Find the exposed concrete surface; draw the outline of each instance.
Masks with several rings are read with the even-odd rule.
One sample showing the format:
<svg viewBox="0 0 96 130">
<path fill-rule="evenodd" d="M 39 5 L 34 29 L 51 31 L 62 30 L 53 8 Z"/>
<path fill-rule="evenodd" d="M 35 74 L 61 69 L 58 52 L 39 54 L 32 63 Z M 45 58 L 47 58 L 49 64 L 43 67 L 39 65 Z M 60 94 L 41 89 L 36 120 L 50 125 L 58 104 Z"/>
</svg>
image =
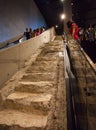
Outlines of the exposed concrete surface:
<svg viewBox="0 0 96 130">
<path fill-rule="evenodd" d="M 64 58 L 62 54 L 62 56 L 58 53 L 63 53 L 64 49 L 64 45 L 62 44 L 61 37 L 57 37 L 53 42 L 48 43 L 43 47 L 41 52 L 33 63 L 31 58 L 28 64 L 14 75 L 5 85 L 1 90 L 0 97 L 1 102 L 0 119 L 0 130 L 67 130 L 67 118 L 66 97 L 66 87 L 65 83 L 64 64 Z"/>
<path fill-rule="evenodd" d="M 5 110 L 1 112 L 0 113 L 0 119 L 2 119 L 2 121 L 0 121 L 0 124 L 2 123 L 2 126 L 0 125 L 0 130 L 22 130 L 22 128 L 25 130 L 25 129 L 34 130 L 40 130 L 38 129 L 42 130 L 40 129 L 44 130 L 45 125 L 46 127 L 47 120 L 47 116 L 39 115 L 32 114 L 30 113 L 31 114 L 24 113 L 17 111 L 9 110 Z"/>
</svg>

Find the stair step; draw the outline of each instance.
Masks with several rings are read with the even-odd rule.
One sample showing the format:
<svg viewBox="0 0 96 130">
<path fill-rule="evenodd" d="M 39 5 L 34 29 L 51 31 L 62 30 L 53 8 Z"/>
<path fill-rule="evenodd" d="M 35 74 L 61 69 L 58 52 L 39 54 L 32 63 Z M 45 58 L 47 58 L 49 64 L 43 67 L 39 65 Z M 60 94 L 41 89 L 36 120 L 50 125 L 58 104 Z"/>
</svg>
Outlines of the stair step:
<svg viewBox="0 0 96 130">
<path fill-rule="evenodd" d="M 37 61 L 35 62 L 31 65 L 32 66 L 28 68 L 26 72 L 30 73 L 35 72 L 55 72 L 57 68 L 57 65 L 58 61 Z"/>
<path fill-rule="evenodd" d="M 37 67 L 41 66 L 46 67 L 47 66 L 54 65 L 54 66 L 59 62 L 57 61 L 35 61 L 34 64 L 33 62 L 31 66 L 39 66 Z"/>
<path fill-rule="evenodd" d="M 58 59 L 58 57 L 44 57 L 40 56 L 42 57 L 38 56 L 36 60 L 37 61 L 57 61 Z"/>
<path fill-rule="evenodd" d="M 30 74 L 30 72 L 28 75 L 28 73 L 24 75 L 23 76 L 21 79 L 21 81 L 30 81 L 34 82 L 41 81 L 54 81 L 55 77 L 56 77 L 56 73 L 34 73 Z"/>
<path fill-rule="evenodd" d="M 37 71 L 42 72 L 46 71 L 47 72 L 52 72 L 56 71 L 57 66 L 57 62 L 59 61 L 38 61 L 40 62 L 37 61 L 33 64 L 32 65 L 29 69 L 28 67 L 28 70 L 25 72 L 32 72 Z"/>
<path fill-rule="evenodd" d="M 47 118 L 48 116 L 41 115 L 29 114 L 17 111 L 11 110 L 2 110 L 4 111 L 0 111 L 0 130 L 22 130 L 20 129 L 25 130 L 45 130 L 45 129 L 47 122 Z"/>
<path fill-rule="evenodd" d="M 49 93 L 53 93 L 55 88 L 53 83 L 51 82 L 45 81 L 41 81 L 39 82 L 19 82 L 19 85 L 16 86 L 15 91 L 23 92 L 36 93 L 42 93 L 46 92 Z"/>
<path fill-rule="evenodd" d="M 26 70 L 26 73 L 41 72 L 43 73 L 44 72 L 56 72 L 57 66 L 55 64 L 51 64 L 49 65 L 45 65 L 47 66 L 41 65 L 37 65 L 39 66 L 33 65 L 29 68 Z"/>
<path fill-rule="evenodd" d="M 42 94 L 36 94 L 26 93 L 22 92 L 24 93 L 19 92 L 15 92 L 11 94 L 10 94 L 6 99 L 4 103 L 4 107 L 8 109 L 14 109 L 19 110 L 25 112 L 31 112 L 41 114 L 48 114 L 48 112 L 50 108 L 50 101 L 52 97 L 52 95 L 50 94 L 44 94 L 46 93 Z"/>
<path fill-rule="evenodd" d="M 49 58 L 47 59 L 52 58 L 53 60 L 54 57 L 58 57 L 58 52 L 54 51 L 54 47 L 52 51 L 49 47 L 45 49 L 40 53 L 39 57 Z M 50 49 L 50 50 L 49 51 L 49 49 Z"/>
</svg>

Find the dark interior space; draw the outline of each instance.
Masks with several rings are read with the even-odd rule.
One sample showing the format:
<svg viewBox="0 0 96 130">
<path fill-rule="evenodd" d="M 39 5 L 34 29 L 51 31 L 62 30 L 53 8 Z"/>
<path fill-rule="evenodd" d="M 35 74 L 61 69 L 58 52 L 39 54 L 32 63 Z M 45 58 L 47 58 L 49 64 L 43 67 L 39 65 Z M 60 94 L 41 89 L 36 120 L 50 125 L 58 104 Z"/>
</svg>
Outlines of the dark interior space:
<svg viewBox="0 0 96 130">
<path fill-rule="evenodd" d="M 94 0 L 95 1 L 87 0 L 79 0 L 81 1 L 75 0 L 71 0 L 72 12 L 72 18 L 80 27 L 84 27 L 89 25 L 90 24 L 95 24 L 96 22 L 96 1 Z M 44 0 L 40 1 L 38 0 L 34 0 L 39 8 L 43 15 L 46 20 L 47 23 L 49 27 L 57 25 L 61 25 L 61 26 L 63 25 L 59 23 L 61 23 L 60 15 L 63 11 L 63 5 L 61 1 L 59 0 L 46 0 L 48 1 Z M 64 6 L 66 6 L 65 4 Z"/>
<path fill-rule="evenodd" d="M 64 10 L 64 6 L 67 6 L 66 5 L 65 1 L 57 0 L 46 0 L 48 1 L 44 0 L 40 1 L 39 0 L 35 0 L 36 3 L 44 17 L 48 25 L 48 27 L 54 26 L 57 34 L 61 34 L 63 33 L 64 25 L 64 20 L 63 22 L 60 18 L 60 15 Z M 88 29 L 90 25 L 96 25 L 96 1 L 94 0 L 95 1 L 87 0 L 79 0 L 81 1 L 75 0 L 71 0 L 71 3 L 70 3 L 72 7 L 72 20 L 76 22 L 80 28 L 81 27 L 82 27 L 86 29 L 87 27 Z M 96 62 L 96 59 L 94 55 L 95 55 L 96 45 L 95 43 L 89 43 L 87 44 L 85 40 L 83 44 L 81 41 L 81 44 L 83 48 L 85 51 L 93 61 L 94 62 Z M 63 2 L 64 2 L 65 5 L 64 5 L 63 7 Z"/>
<path fill-rule="evenodd" d="M 46 0 L 48 1 L 44 0 L 40 0 L 42 1 L 36 0 L 34 0 L 39 8 L 45 19 L 48 26 L 49 27 L 56 26 L 57 24 L 58 28 L 57 26 L 56 31 L 58 34 L 62 34 L 63 30 L 63 22 L 60 18 L 60 14 L 62 14 L 63 10 L 63 5 L 61 1 L 57 0 Z"/>
</svg>

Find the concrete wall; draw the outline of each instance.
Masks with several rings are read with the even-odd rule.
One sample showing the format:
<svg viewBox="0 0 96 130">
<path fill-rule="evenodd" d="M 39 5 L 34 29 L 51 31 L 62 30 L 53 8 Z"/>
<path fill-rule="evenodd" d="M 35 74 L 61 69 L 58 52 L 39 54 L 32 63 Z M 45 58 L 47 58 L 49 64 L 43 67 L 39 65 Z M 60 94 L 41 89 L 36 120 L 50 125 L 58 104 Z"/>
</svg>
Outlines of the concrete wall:
<svg viewBox="0 0 96 130">
<path fill-rule="evenodd" d="M 29 59 L 29 57 L 30 57 L 43 45 L 51 40 L 52 40 L 53 36 L 54 38 L 55 31 L 54 33 L 54 28 L 51 28 L 51 29 L 44 32 L 40 35 L 31 39 L 28 40 L 22 43 L 18 44 L 14 46 L 12 46 L 6 49 L 0 51 L 0 85 L 1 85 L 6 81 L 9 79 L 10 79 L 11 76 L 22 67 L 24 66 L 25 61 Z"/>
<path fill-rule="evenodd" d="M 34 1 L 32 0 L 0 0 L 0 43 L 17 36 L 23 33 L 24 32 L 26 27 L 32 27 L 32 29 L 34 29 L 41 26 L 45 26 L 46 25 L 43 17 L 37 7 Z"/>
<path fill-rule="evenodd" d="M 67 34 L 69 31 L 66 23 L 70 20 L 72 20 L 72 11 L 71 0 L 65 0 L 64 3 L 64 10 L 66 17 L 64 21 L 64 29 Z"/>
</svg>

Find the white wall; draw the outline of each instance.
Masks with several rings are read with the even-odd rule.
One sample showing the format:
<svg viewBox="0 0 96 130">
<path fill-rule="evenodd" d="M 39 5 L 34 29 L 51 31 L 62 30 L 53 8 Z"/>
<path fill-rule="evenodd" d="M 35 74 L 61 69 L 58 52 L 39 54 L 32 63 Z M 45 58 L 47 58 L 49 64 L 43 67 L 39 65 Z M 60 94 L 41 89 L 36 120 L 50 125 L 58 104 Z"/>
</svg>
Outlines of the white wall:
<svg viewBox="0 0 96 130">
<path fill-rule="evenodd" d="M 38 52 L 38 49 L 46 43 L 50 41 L 54 36 L 55 35 L 54 28 L 52 28 L 44 32 L 40 35 L 31 39 L 28 40 L 24 42 L 8 48 L 0 51 L 0 85 L 1 85 L 6 81 L 17 71 L 18 71 L 19 68 L 24 66 L 25 61 L 29 59 L 28 58 L 32 56 L 32 54 L 34 54 L 37 50 Z"/>
</svg>

